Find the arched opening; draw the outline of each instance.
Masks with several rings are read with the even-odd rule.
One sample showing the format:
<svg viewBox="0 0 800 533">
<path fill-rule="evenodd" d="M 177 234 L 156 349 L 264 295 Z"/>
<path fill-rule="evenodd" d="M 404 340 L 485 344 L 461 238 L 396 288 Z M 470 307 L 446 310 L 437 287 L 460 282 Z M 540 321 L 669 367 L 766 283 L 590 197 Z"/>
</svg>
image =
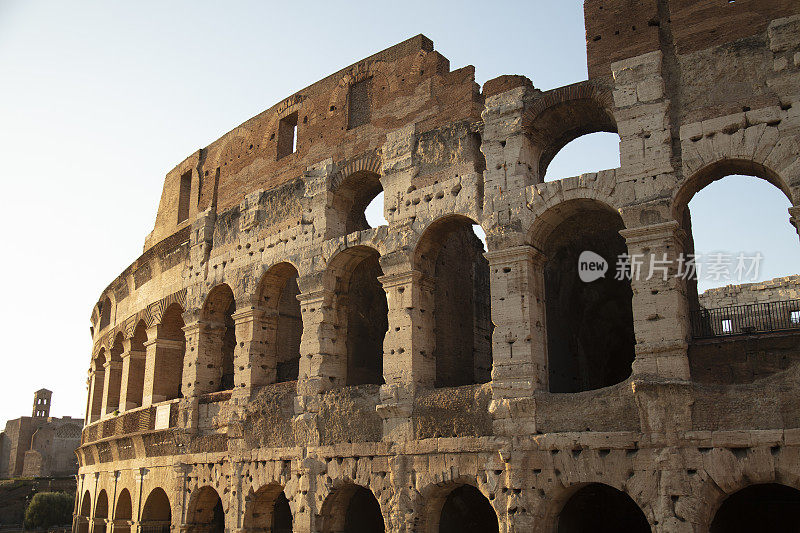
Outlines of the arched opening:
<svg viewBox="0 0 800 533">
<path fill-rule="evenodd" d="M 500 531 L 496 512 L 486 497 L 474 486 L 464 484 L 451 491 L 444 500 L 439 520 L 439 533 L 491 533 Z"/>
<path fill-rule="evenodd" d="M 710 533 L 732 533 L 760 531 L 783 532 L 796 531 L 800 522 L 800 491 L 794 488 L 774 483 L 749 486 L 727 497 L 715 515 L 710 527 Z"/>
<path fill-rule="evenodd" d="M 432 300 L 433 304 L 432 327 L 435 345 L 433 352 L 435 363 L 435 373 L 434 386 L 439 387 L 449 387 L 488 382 L 491 376 L 491 336 L 493 328 L 490 315 L 489 270 L 482 243 L 473 230 L 474 220 L 458 215 L 453 215 L 438 220 L 425 230 L 417 246 L 414 258 L 415 265 L 433 285 Z"/>
<path fill-rule="evenodd" d="M 120 402 L 120 410 L 130 410 L 141 406 L 143 401 L 143 397 L 145 366 L 145 344 L 147 340 L 147 329 L 144 320 L 140 320 L 136 325 L 133 335 L 130 340 L 130 352 L 123 355 L 129 358 L 128 363 L 128 369 L 127 384 L 124 390 L 122 391 L 123 397 Z"/>
<path fill-rule="evenodd" d="M 586 486 L 577 491 L 566 503 L 558 516 L 557 533 L 616 533 L 620 532 L 633 533 L 649 533 L 651 529 L 643 512 L 630 496 L 623 492 L 604 484 L 594 483 Z"/>
<path fill-rule="evenodd" d="M 337 489 L 327 497 L 321 513 L 323 533 L 381 533 L 385 531 L 385 526 L 379 503 L 373 493 L 367 488 L 353 484 L 348 484 Z"/>
<path fill-rule="evenodd" d="M 292 533 L 292 516 L 290 506 L 281 486 L 276 484 L 272 484 L 260 489 L 250 497 L 246 505 L 244 520 L 244 528 L 249 531 L 261 531 L 273 533 Z"/>
<path fill-rule="evenodd" d="M 91 388 L 90 395 L 90 402 L 89 423 L 101 420 L 103 409 L 103 399 L 105 379 L 106 350 L 102 346 L 92 363 L 92 375 L 90 383 Z"/>
<path fill-rule="evenodd" d="M 182 316 L 184 310 L 178 303 L 173 303 L 164 311 L 158 331 L 154 380 L 153 381 L 153 395 L 154 401 L 160 401 L 169 400 L 182 397 L 181 388 L 186 343 L 183 329 L 184 323 Z"/>
<path fill-rule="evenodd" d="M 218 493 L 212 487 L 206 486 L 198 490 L 197 493 L 192 495 L 189 512 L 189 531 L 193 533 L 223 533 L 225 530 L 225 515 L 221 499 Z"/>
<path fill-rule="evenodd" d="M 153 489 L 147 497 L 142 511 L 141 526 L 142 533 L 168 533 L 170 529 L 172 515 L 170 502 L 164 490 L 159 487 Z"/>
<path fill-rule="evenodd" d="M 630 375 L 635 353 L 631 283 L 627 276 L 618 276 L 616 270 L 619 258 L 628 254 L 627 246 L 619 231 L 625 228 L 620 215 L 605 204 L 591 200 L 571 200 L 543 213 L 534 224 L 532 243 L 546 255 L 544 276 L 549 388 L 551 392 L 569 393 L 597 389 L 624 381 Z M 580 262 L 606 263 L 607 269 L 604 275 L 596 278 L 582 277 Z"/>
<path fill-rule="evenodd" d="M 121 533 L 129 533 L 132 519 L 132 502 L 129 490 L 127 489 L 123 489 L 118 496 L 114 511 L 114 516 L 113 531 Z"/>
<path fill-rule="evenodd" d="M 367 224 L 371 227 L 378 227 L 382 225 L 388 225 L 388 222 L 384 214 L 384 203 L 385 199 L 383 190 L 370 201 L 365 210 L 365 216 Z"/>
<path fill-rule="evenodd" d="M 107 524 L 108 514 L 108 497 L 105 490 L 101 490 L 97 497 L 93 519 L 93 533 L 105 533 Z"/>
<path fill-rule="evenodd" d="M 538 174 L 541 182 L 548 175 L 559 178 L 571 177 L 587 171 L 596 171 L 619 167 L 619 138 L 615 119 L 609 109 L 613 106 L 610 94 L 597 92 L 593 87 L 571 87 L 552 91 L 538 102 L 530 112 L 532 117 L 530 134 L 534 144 L 540 148 Z M 591 156 L 590 163 L 601 165 L 596 168 L 577 168 L 573 165 L 561 166 L 557 163 L 552 170 L 548 169 L 556 156 L 570 143 L 586 135 L 586 140 L 576 144 L 575 148 L 585 148 L 580 151 L 581 158 L 586 162 L 587 155 Z M 587 137 L 599 133 L 611 134 L 607 136 Z M 595 144 L 598 149 L 591 149 Z M 572 151 L 570 146 L 566 152 Z"/>
<path fill-rule="evenodd" d="M 586 173 L 609 169 L 615 169 L 620 167 L 620 151 L 619 147 L 620 137 L 615 133 L 597 132 L 581 136 L 569 142 L 560 149 L 546 167 L 543 181 L 547 182 L 580 175 Z"/>
<path fill-rule="evenodd" d="M 388 328 L 388 306 L 385 292 L 379 280 L 383 273 L 379 263 L 379 253 L 373 249 L 361 245 L 341 252 L 330 261 L 328 274 L 334 278 L 336 319 L 339 329 L 345 331 L 344 356 L 344 385 L 383 384 L 383 341 Z"/>
<path fill-rule="evenodd" d="M 334 208 L 341 216 L 342 229 L 344 234 L 349 234 L 355 231 L 364 230 L 370 227 L 366 214 L 367 209 L 380 194 L 382 198 L 383 189 L 378 174 L 367 170 L 361 170 L 347 176 L 338 187 L 334 196 Z M 370 219 L 373 216 L 376 206 L 372 205 Z M 382 216 L 382 202 L 380 208 Z"/>
<path fill-rule="evenodd" d="M 263 276 L 259 288 L 258 305 L 266 311 L 263 320 L 263 330 L 266 336 L 264 344 L 265 356 L 269 382 L 283 382 L 296 380 L 298 376 L 298 368 L 300 356 L 300 344 L 303 326 L 299 299 L 298 273 L 294 266 L 288 263 L 280 263 L 270 268 Z"/>
<path fill-rule="evenodd" d="M 89 524 L 91 509 L 91 496 L 88 490 L 84 492 L 81 503 L 79 515 L 77 518 L 77 533 L 89 533 Z"/>
<path fill-rule="evenodd" d="M 110 299 L 106 297 L 101 301 L 100 306 L 100 310 L 99 330 L 102 330 L 106 327 L 110 325 L 111 305 Z"/>
<path fill-rule="evenodd" d="M 122 332 L 118 332 L 115 338 L 114 343 L 109 352 L 109 360 L 106 365 L 105 376 L 107 387 L 105 394 L 104 414 L 108 414 L 113 413 L 118 410 L 120 402 L 122 374 L 122 362 L 121 355 L 124 350 L 123 344 L 124 338 Z"/>
<path fill-rule="evenodd" d="M 229 390 L 234 387 L 234 351 L 236 344 L 235 324 L 233 319 L 233 315 L 236 309 L 233 292 L 228 285 L 222 284 L 213 288 L 206 299 L 202 314 L 204 333 L 207 337 L 207 353 L 211 358 L 210 363 L 213 367 L 209 387 L 211 391 L 220 391 Z"/>
<path fill-rule="evenodd" d="M 711 383 L 747 383 L 785 369 L 800 360 L 800 335 L 786 334 L 800 329 L 800 304 L 792 283 L 777 278 L 795 274 L 800 257 L 797 230 L 788 220 L 789 194 L 780 177 L 761 165 L 743 161 L 722 161 L 702 169 L 685 183 L 675 196 L 673 209 L 686 234 L 684 252 L 697 266 L 686 281 L 693 341 L 689 348 L 690 371 L 694 381 Z"/>
</svg>

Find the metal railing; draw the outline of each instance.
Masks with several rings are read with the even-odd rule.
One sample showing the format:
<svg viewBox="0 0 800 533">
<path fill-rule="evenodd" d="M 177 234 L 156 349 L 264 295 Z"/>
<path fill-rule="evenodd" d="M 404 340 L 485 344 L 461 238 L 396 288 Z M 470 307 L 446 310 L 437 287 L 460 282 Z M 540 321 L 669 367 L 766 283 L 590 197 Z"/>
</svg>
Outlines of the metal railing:
<svg viewBox="0 0 800 533">
<path fill-rule="evenodd" d="M 719 308 L 693 310 L 690 317 L 693 338 L 699 339 L 781 331 L 800 330 L 800 300 L 787 300 L 771 302 L 739 305 Z"/>
</svg>

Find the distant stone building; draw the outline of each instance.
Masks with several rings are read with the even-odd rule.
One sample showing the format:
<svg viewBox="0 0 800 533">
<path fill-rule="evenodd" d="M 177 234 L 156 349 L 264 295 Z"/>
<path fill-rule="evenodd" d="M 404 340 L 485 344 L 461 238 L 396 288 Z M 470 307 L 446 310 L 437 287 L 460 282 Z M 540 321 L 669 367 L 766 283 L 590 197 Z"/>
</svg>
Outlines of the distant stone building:
<svg viewBox="0 0 800 533">
<path fill-rule="evenodd" d="M 80 438 L 83 420 L 70 417 L 56 418 L 49 416 L 52 392 L 46 389 L 41 389 L 35 393 L 32 413 L 31 417 L 21 417 L 7 422 L 5 429 L 0 435 L 0 477 L 9 478 L 22 476 L 29 477 L 67 476 L 77 474 L 77 463 L 74 450 L 80 445 Z"/>
</svg>

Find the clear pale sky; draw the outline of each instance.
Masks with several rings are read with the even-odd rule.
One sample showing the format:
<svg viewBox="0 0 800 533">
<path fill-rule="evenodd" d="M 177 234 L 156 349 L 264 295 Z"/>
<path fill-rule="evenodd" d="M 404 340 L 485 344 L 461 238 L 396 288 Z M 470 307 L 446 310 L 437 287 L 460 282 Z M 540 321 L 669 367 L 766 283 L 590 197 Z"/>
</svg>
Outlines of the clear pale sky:
<svg viewBox="0 0 800 533">
<path fill-rule="evenodd" d="M 473 63 L 479 84 L 500 74 L 524 74 L 543 90 L 586 79 L 586 68 L 582 1 L 466 2 L 206 2 L 202 1 L 54 2 L 0 0 L 0 147 L 4 218 L 0 275 L 4 283 L 0 313 L 3 386 L 0 393 L 0 421 L 31 413 L 33 391 L 43 387 L 54 390 L 52 415 L 84 417 L 86 397 L 85 383 L 90 353 L 89 315 L 103 288 L 141 253 L 145 237 L 152 228 L 165 173 L 189 154 L 292 93 L 356 61 L 418 33 L 427 35 L 456 68 Z M 761 279 L 793 273 L 800 257 L 798 238 L 788 223 L 788 201 L 777 189 L 756 179 L 727 178 L 701 192 L 691 203 L 697 251 L 761 252 L 765 257 Z M 574 141 L 553 162 L 547 177 L 562 177 L 618 166 L 617 137 L 599 134 Z"/>
</svg>

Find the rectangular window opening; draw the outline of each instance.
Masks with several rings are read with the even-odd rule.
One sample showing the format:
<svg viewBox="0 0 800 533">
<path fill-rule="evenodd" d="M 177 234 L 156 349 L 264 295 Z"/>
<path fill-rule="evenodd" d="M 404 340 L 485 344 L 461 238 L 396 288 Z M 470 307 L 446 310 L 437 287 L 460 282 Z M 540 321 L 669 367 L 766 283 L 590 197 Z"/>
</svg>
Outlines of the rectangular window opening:
<svg viewBox="0 0 800 533">
<path fill-rule="evenodd" d="M 277 158 L 279 159 L 295 152 L 297 148 L 297 135 L 298 113 L 296 112 L 285 117 L 279 121 L 278 130 L 278 135 Z"/>
<path fill-rule="evenodd" d="M 180 184 L 178 204 L 178 223 L 185 221 L 189 218 L 189 212 L 191 188 L 191 170 L 181 175 L 180 180 Z"/>
<path fill-rule="evenodd" d="M 348 96 L 348 129 L 353 129 L 362 125 L 369 123 L 371 118 L 371 111 L 370 88 L 371 79 L 365 79 L 352 84 L 349 89 Z"/>
<path fill-rule="evenodd" d="M 723 320 L 722 321 L 722 332 L 725 334 L 734 332 L 733 331 L 732 324 L 732 320 L 730 319 L 725 319 Z"/>
<path fill-rule="evenodd" d="M 795 325 L 800 324 L 800 310 L 792 310 L 790 316 L 790 322 Z"/>
</svg>

